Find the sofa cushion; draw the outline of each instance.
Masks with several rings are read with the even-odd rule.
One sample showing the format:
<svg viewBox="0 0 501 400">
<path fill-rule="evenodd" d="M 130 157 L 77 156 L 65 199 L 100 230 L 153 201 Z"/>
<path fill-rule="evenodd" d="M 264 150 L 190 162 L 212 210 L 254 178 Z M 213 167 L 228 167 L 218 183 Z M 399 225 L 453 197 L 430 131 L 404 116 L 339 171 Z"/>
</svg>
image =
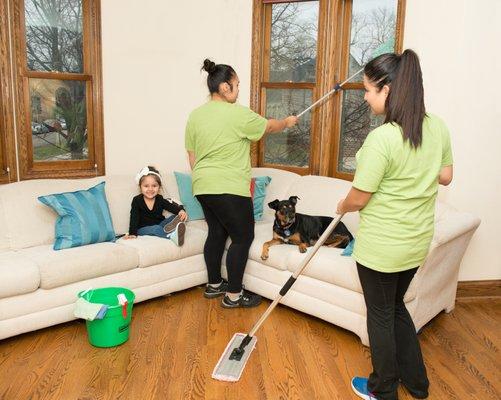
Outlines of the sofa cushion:
<svg viewBox="0 0 501 400">
<path fill-rule="evenodd" d="M 264 219 L 274 218 L 274 211 L 268 207 L 268 203 L 278 198 L 283 198 L 292 184 L 302 177 L 295 173 L 283 170 L 271 168 L 252 168 L 252 176 L 254 177 L 267 176 L 271 178 L 271 182 L 266 189 L 266 195 L 263 204 Z"/>
<path fill-rule="evenodd" d="M 286 194 L 282 199 L 292 196 L 298 196 L 299 198 L 296 208 L 297 212 L 311 215 L 336 217 L 337 203 L 347 195 L 351 187 L 351 182 L 339 179 L 319 176 L 303 176 L 296 180 L 289 188 Z M 359 216 L 357 212 L 348 213 L 343 217 L 343 221 L 346 225 L 352 234 L 356 233 L 359 222 Z"/>
<path fill-rule="evenodd" d="M 255 237 L 249 251 L 249 259 L 280 270 L 287 271 L 287 263 L 290 252 L 294 246 L 296 247 L 296 251 L 298 251 L 296 246 L 282 245 L 271 246 L 269 253 L 269 257 L 266 261 L 261 259 L 261 255 L 263 243 L 272 239 L 273 233 L 273 222 L 267 221 L 268 222 L 257 224 L 255 226 Z"/>
<path fill-rule="evenodd" d="M 358 275 L 355 260 L 351 257 L 342 256 L 343 249 L 325 247 L 321 247 L 305 269 L 302 274 L 309 277 L 354 291 L 362 294 L 362 290 Z M 255 239 L 250 249 L 249 254 L 250 259 L 280 270 L 288 270 L 292 273 L 298 268 L 305 255 L 299 252 L 298 246 L 286 244 L 276 245 L 269 248 L 269 258 L 265 261 L 261 260 L 261 256 L 262 244 L 272 238 L 272 224 L 268 222 L 268 226 L 264 225 L 256 226 L 255 233 Z M 411 284 L 405 299 L 410 302 L 415 296 L 414 285 Z M 308 251 L 312 250 L 311 246 Z"/>
<path fill-rule="evenodd" d="M 202 254 L 207 234 L 204 230 L 193 227 L 189 221 L 186 229 L 184 245 L 180 247 L 176 246 L 171 240 L 153 236 L 140 236 L 134 239 L 121 239 L 118 241 L 121 245 L 132 248 L 139 254 L 139 267 L 143 268 L 171 261 L 188 257 L 195 255 Z"/>
<path fill-rule="evenodd" d="M 138 267 L 139 259 L 137 252 L 134 248 L 116 243 L 105 242 L 79 247 L 54 251 L 50 245 L 32 247 L 18 252 L 36 263 L 40 271 L 40 287 L 44 289 L 49 289 L 79 281 L 129 270 Z"/>
<path fill-rule="evenodd" d="M 38 266 L 30 259 L 14 252 L 6 252 L 0 254 L 0 298 L 2 298 L 29 293 L 37 290 L 40 284 L 40 274 Z"/>
<path fill-rule="evenodd" d="M 100 182 L 102 178 L 93 178 L 91 179 L 51 179 L 27 180 L 6 185 L 0 185 L 0 193 L 6 225 L 2 225 L 2 230 L 8 232 L 10 242 L 10 246 L 13 250 L 54 243 L 54 228 L 57 215 L 49 208 L 38 201 L 37 197 L 45 194 L 66 191 L 72 191 L 90 187 Z M 18 210 L 22 210 L 21 214 Z"/>
<path fill-rule="evenodd" d="M 139 189 L 131 175 L 111 175 L 105 177 L 106 184 L 105 189 L 106 194 L 115 232 L 118 234 L 122 234 L 127 233 L 129 228 L 131 204 L 133 197 L 139 194 Z"/>
</svg>

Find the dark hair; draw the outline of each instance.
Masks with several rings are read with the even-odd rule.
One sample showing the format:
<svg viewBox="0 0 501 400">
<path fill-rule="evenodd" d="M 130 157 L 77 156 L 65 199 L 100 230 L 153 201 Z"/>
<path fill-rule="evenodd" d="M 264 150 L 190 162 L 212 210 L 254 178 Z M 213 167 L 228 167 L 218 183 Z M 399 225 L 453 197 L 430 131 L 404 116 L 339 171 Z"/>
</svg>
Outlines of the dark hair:
<svg viewBox="0 0 501 400">
<path fill-rule="evenodd" d="M 162 187 L 161 177 L 157 176 L 161 174 L 159 172 L 155 167 L 151 166 L 147 166 L 150 172 L 155 172 L 153 173 L 159 174 L 157 175 L 150 173 L 147 175 L 142 176 L 139 180 L 139 185 L 140 187 L 143 180 L 146 176 L 152 176 L 160 187 Z"/>
<path fill-rule="evenodd" d="M 393 53 L 382 54 L 369 62 L 364 68 L 364 72 L 368 79 L 380 90 L 387 84 L 390 88 L 389 93 L 385 103 L 385 122 L 396 123 L 401 127 L 404 141 L 409 140 L 411 145 L 416 149 L 422 144 L 422 128 L 423 120 L 426 114 L 424 102 L 424 93 L 421 70 L 418 56 L 414 51 L 407 49 L 400 55 Z"/>
<path fill-rule="evenodd" d="M 201 69 L 206 71 L 208 73 L 207 80 L 207 85 L 210 93 L 218 93 L 220 84 L 225 82 L 229 84 L 232 89 L 231 79 L 237 75 L 234 70 L 231 66 L 223 64 L 216 64 L 209 59 L 205 59 L 203 65 Z"/>
</svg>

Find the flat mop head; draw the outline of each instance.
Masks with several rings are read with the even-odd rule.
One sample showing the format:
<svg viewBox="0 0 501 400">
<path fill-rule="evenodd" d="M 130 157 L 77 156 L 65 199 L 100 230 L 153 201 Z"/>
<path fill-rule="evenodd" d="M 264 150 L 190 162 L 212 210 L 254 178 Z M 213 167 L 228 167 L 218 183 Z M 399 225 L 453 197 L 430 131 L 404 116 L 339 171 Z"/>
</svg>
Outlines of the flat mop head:
<svg viewBox="0 0 501 400">
<path fill-rule="evenodd" d="M 223 381 L 234 382 L 239 380 L 251 353 L 254 349 L 257 341 L 257 337 L 253 336 L 248 344 L 243 348 L 243 354 L 238 352 L 238 349 L 244 339 L 248 335 L 241 333 L 236 333 L 230 341 L 215 367 L 212 374 L 212 378 Z"/>
</svg>

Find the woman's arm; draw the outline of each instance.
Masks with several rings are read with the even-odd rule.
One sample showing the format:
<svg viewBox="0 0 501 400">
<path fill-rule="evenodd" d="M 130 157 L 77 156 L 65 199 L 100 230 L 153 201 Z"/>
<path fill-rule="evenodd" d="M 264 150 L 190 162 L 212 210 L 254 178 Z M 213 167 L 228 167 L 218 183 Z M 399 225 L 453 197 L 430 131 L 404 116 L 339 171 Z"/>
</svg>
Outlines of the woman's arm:
<svg viewBox="0 0 501 400">
<path fill-rule="evenodd" d="M 450 184 L 453 178 L 453 167 L 454 166 L 450 165 L 442 168 L 439 175 L 439 184 L 446 186 Z"/>
<path fill-rule="evenodd" d="M 346 198 L 338 203 L 337 210 L 337 214 L 343 214 L 349 212 L 358 211 L 365 207 L 365 206 L 369 201 L 373 193 L 362 191 L 352 187 L 348 194 Z"/>
<path fill-rule="evenodd" d="M 297 124 L 298 120 L 298 117 L 294 116 L 289 116 L 284 119 L 280 120 L 274 119 L 269 119 L 266 126 L 265 133 L 275 133 L 283 131 L 284 129 L 292 127 Z"/>
<path fill-rule="evenodd" d="M 193 171 L 193 168 L 195 164 L 196 158 L 195 160 L 195 155 L 193 151 L 188 151 L 188 156 L 190 167 Z"/>
</svg>

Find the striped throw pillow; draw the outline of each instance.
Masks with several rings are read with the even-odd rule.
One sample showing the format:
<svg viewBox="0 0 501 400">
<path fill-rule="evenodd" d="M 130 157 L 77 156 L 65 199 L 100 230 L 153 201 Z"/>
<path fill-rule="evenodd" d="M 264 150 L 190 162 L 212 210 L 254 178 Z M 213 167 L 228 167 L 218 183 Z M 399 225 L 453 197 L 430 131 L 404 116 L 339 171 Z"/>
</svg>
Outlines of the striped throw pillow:
<svg viewBox="0 0 501 400">
<path fill-rule="evenodd" d="M 109 209 L 104 189 L 105 182 L 103 182 L 87 190 L 47 195 L 38 197 L 39 201 L 53 209 L 59 216 L 56 221 L 54 250 L 58 250 L 95 243 L 115 240 L 115 234 Z"/>
</svg>

